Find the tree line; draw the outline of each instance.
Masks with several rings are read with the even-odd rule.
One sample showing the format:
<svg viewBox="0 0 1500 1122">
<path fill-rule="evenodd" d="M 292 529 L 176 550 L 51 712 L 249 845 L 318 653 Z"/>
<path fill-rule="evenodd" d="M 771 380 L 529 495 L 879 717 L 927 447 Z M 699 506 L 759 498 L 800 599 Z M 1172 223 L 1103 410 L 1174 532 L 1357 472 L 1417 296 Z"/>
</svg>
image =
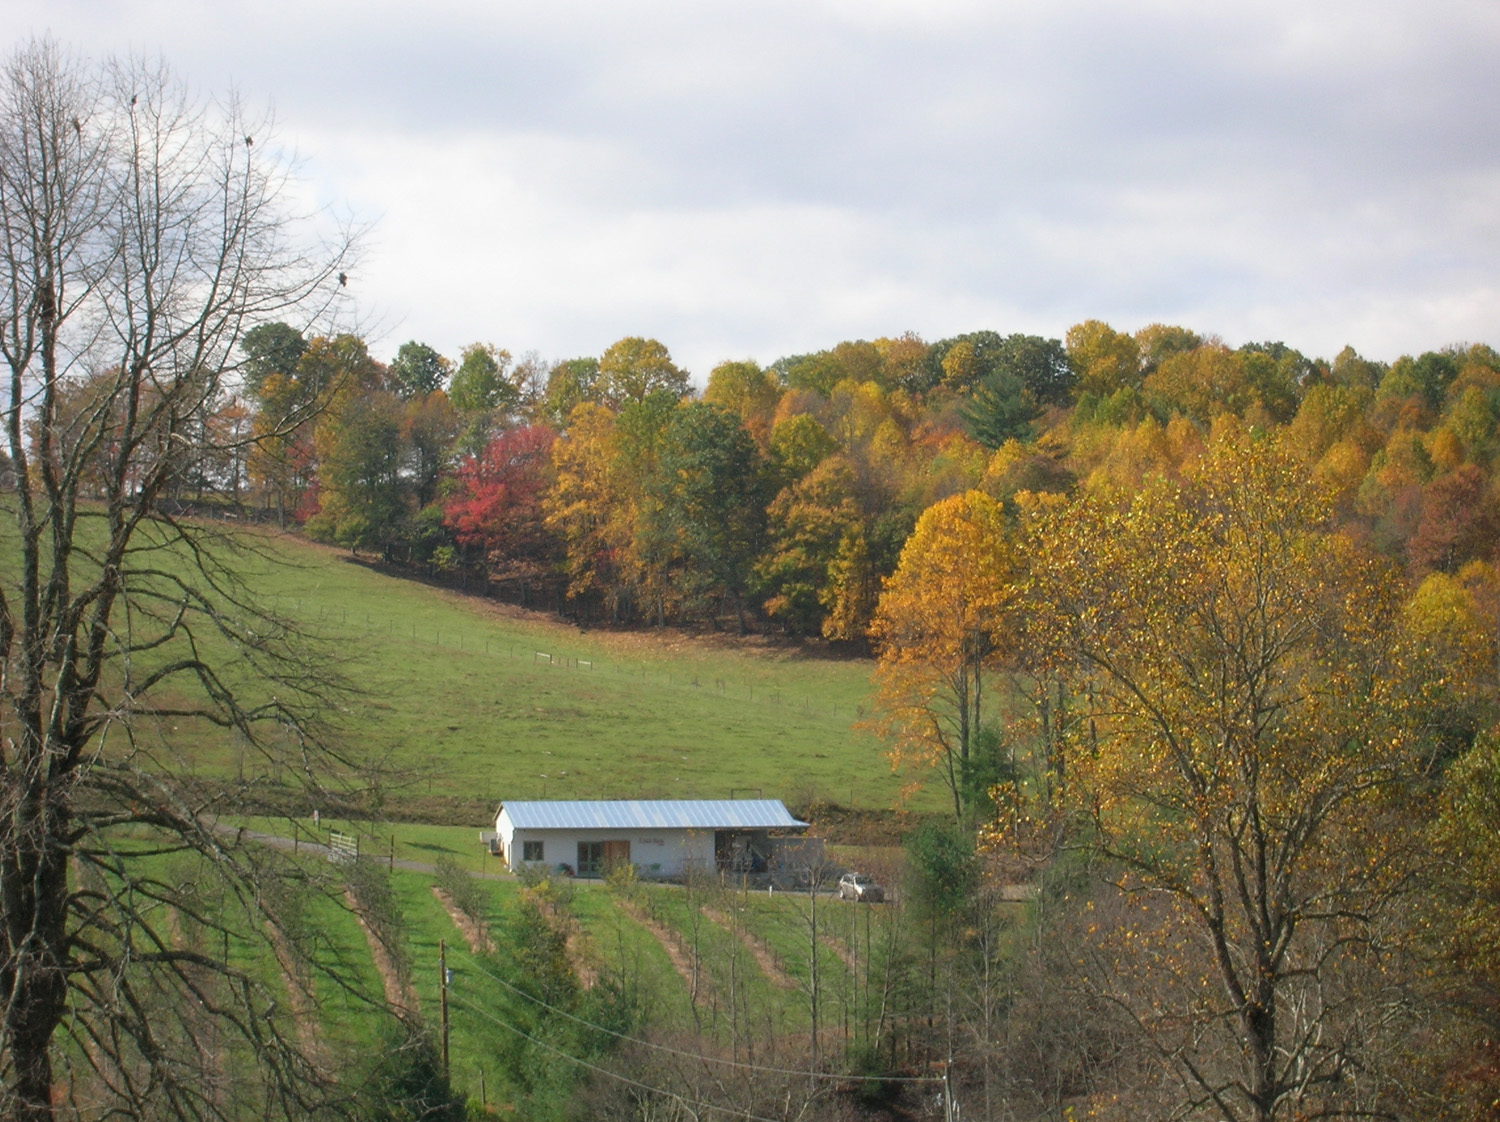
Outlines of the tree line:
<svg viewBox="0 0 1500 1122">
<path fill-rule="evenodd" d="M 982 330 L 929 343 L 912 334 L 842 344 L 769 364 L 728 360 L 712 369 L 700 394 L 659 340 L 625 337 L 598 356 L 552 363 L 483 343 L 466 347 L 456 362 L 413 340 L 382 364 L 355 335 L 308 336 L 279 321 L 253 327 L 241 344 L 238 388 L 205 423 L 244 433 L 246 454 L 185 464 L 177 489 L 301 524 L 310 536 L 434 572 L 446 571 L 518 599 L 620 624 L 724 623 L 862 644 L 870 641 L 876 601 L 920 515 L 940 500 L 978 489 L 1009 508 L 1020 491 L 1070 492 L 1082 486 L 1133 485 L 1201 440 L 1220 417 L 1281 434 L 1318 476 L 1336 486 L 1341 523 L 1414 575 L 1487 558 L 1496 518 L 1493 473 L 1500 405 L 1500 356 L 1486 345 L 1455 346 L 1381 364 L 1346 349 L 1330 361 L 1309 358 L 1282 343 L 1227 344 L 1182 327 L 1153 324 L 1129 334 L 1092 319 L 1068 329 L 1063 340 Z"/>
</svg>

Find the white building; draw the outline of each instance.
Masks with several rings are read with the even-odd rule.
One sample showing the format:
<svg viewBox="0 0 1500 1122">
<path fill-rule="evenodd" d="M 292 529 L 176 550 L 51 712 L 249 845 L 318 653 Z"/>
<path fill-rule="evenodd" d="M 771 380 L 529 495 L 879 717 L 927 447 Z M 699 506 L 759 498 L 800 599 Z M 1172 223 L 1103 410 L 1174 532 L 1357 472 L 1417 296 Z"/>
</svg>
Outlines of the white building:
<svg viewBox="0 0 1500 1122">
<path fill-rule="evenodd" d="M 761 872 L 775 862 L 778 846 L 770 831 L 805 831 L 808 824 L 795 819 L 779 800 L 613 800 L 609 801 L 516 801 L 504 803 L 497 812 L 492 848 L 513 871 L 523 865 L 535 865 L 581 876 L 599 876 L 618 863 L 632 863 L 643 876 L 675 878 L 694 868 Z"/>
</svg>

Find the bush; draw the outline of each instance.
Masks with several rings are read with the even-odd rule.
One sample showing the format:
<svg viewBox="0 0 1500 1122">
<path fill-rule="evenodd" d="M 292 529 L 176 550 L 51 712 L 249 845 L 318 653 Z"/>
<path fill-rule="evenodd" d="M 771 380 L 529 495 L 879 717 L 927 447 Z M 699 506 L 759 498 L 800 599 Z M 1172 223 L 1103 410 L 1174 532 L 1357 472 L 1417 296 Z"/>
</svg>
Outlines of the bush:
<svg viewBox="0 0 1500 1122">
<path fill-rule="evenodd" d="M 485 894 L 471 875 L 459 866 L 455 859 L 445 852 L 435 861 L 435 874 L 438 885 L 462 914 L 477 923 L 484 922 L 487 899 Z"/>
</svg>

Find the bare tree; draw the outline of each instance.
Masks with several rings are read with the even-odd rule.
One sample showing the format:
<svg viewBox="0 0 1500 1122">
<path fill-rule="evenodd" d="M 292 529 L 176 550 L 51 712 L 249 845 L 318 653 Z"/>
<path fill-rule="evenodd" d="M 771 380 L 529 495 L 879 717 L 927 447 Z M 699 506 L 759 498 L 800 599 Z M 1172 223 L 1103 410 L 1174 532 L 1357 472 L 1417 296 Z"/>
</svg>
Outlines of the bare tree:
<svg viewBox="0 0 1500 1122">
<path fill-rule="evenodd" d="M 234 350 L 244 329 L 275 317 L 314 319 L 336 297 L 350 242 L 340 235 L 305 252 L 267 121 L 249 118 L 237 102 L 208 106 L 194 101 L 163 66 L 137 61 L 90 65 L 41 40 L 17 50 L 0 75 L 0 351 L 6 452 L 14 478 L 0 552 L 0 1115 L 20 1120 L 53 1119 L 71 1084 L 76 1106 L 124 1116 L 217 1117 L 243 1112 L 305 1116 L 316 1107 L 317 1074 L 285 1031 L 285 1010 L 230 954 L 230 939 L 261 938 L 277 918 L 260 886 L 270 854 L 236 844 L 213 825 L 241 794 L 237 786 L 193 781 L 177 766 L 170 725 L 204 724 L 237 736 L 283 773 L 318 782 L 317 718 L 333 685 L 313 647 L 239 580 L 242 558 L 257 545 L 174 516 L 161 502 L 194 463 L 221 454 L 209 418 L 231 389 Z M 244 1074 L 261 1092 L 228 1094 L 222 1080 Z"/>
</svg>

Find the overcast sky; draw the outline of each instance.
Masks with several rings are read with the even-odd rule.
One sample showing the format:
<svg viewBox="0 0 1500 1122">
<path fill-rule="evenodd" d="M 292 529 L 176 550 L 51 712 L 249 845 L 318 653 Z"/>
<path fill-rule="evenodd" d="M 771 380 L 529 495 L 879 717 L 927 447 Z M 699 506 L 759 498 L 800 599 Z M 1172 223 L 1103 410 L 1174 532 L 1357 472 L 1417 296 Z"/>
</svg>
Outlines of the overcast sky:
<svg viewBox="0 0 1500 1122">
<path fill-rule="evenodd" d="M 1274 338 L 1329 358 L 1347 343 L 1375 359 L 1500 336 L 1500 12 L 1495 1 L 1152 0 L 669 2 L 330 3 L 325 0 L 0 0 L 0 17 L 18 38 L 47 32 L 79 52 L 158 51 L 194 85 L 274 107 L 282 141 L 296 148 L 315 197 L 374 223 L 365 258 L 350 280 L 380 358 L 413 337 L 452 355 L 476 339 L 555 357 L 597 353 L 622 335 L 655 335 L 701 380 L 720 359 L 776 356 L 911 330 L 930 340 L 978 328 L 1057 335 L 1087 317 L 1130 331 L 1153 321 L 1183 324 L 1233 343 Z"/>
</svg>

